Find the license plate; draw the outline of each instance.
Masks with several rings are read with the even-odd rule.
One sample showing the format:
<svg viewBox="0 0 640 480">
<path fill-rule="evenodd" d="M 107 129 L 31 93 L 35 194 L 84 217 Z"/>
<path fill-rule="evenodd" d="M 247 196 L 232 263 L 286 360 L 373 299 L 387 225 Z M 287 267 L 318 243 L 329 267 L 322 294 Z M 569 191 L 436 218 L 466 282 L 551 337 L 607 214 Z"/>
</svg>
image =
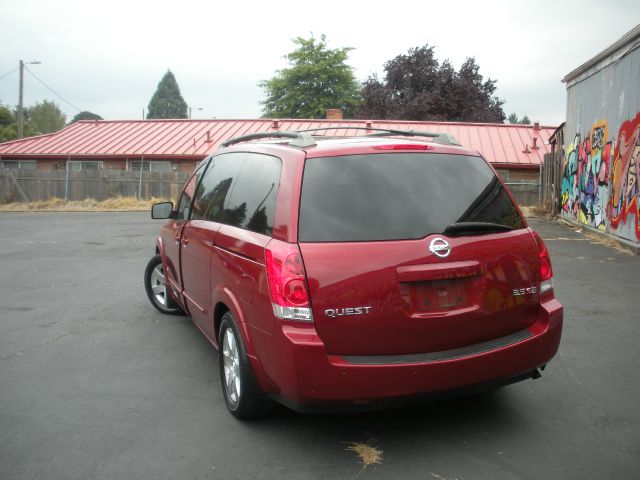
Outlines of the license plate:
<svg viewBox="0 0 640 480">
<path fill-rule="evenodd" d="M 468 302 L 467 284 L 465 279 L 450 279 L 446 280 L 441 280 L 417 283 L 412 286 L 411 299 L 413 310 L 418 312 L 423 311 L 438 310 L 456 308 L 466 306 Z"/>
</svg>

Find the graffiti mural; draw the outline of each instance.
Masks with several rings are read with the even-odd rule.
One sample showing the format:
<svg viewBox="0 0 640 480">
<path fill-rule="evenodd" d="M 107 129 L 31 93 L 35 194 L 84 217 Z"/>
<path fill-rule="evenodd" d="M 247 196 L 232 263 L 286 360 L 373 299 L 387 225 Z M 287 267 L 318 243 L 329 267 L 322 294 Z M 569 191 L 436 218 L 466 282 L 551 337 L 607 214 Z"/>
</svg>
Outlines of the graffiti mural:
<svg viewBox="0 0 640 480">
<path fill-rule="evenodd" d="M 626 121 L 621 125 L 616 144 L 611 179 L 611 197 L 608 213 L 612 229 L 616 229 L 620 226 L 626 224 L 630 221 L 634 221 L 636 238 L 640 240 L 639 195 L 640 155 L 640 111 L 634 119 Z"/>
<path fill-rule="evenodd" d="M 582 140 L 579 133 L 575 135 L 574 142 L 567 148 L 562 183 L 562 206 L 565 214 L 580 222 L 602 230 L 606 229 L 606 218 L 610 187 L 609 178 L 612 142 L 608 140 L 608 129 L 607 122 L 603 120 L 593 126 L 588 137 Z"/>
</svg>

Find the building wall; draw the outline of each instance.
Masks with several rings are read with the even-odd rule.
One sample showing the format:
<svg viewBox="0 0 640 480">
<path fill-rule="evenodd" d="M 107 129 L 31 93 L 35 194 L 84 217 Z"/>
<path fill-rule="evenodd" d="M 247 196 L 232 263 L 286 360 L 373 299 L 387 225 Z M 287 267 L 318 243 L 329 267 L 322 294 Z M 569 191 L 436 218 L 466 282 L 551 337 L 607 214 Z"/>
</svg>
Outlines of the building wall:
<svg viewBox="0 0 640 480">
<path fill-rule="evenodd" d="M 640 243 L 640 229 L 638 180 L 640 171 L 640 48 L 636 48 L 615 62 L 573 86 L 569 82 L 567 92 L 567 117 L 565 129 L 565 159 L 563 167 L 562 192 L 562 215 L 566 218 L 607 232 L 635 243 Z"/>
</svg>

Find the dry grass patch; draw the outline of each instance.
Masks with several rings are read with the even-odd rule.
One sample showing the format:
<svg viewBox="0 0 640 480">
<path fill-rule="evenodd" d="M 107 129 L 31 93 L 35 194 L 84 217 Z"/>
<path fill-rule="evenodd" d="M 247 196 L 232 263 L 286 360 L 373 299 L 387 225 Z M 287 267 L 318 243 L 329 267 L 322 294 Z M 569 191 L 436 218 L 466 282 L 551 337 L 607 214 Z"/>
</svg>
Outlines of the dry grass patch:
<svg viewBox="0 0 640 480">
<path fill-rule="evenodd" d="M 370 465 L 375 464 L 380 464 L 382 461 L 382 451 L 377 448 L 361 442 L 353 442 L 345 449 L 354 452 L 359 456 L 364 469 Z"/>
<path fill-rule="evenodd" d="M 84 211 L 139 211 L 150 210 L 152 204 L 166 200 L 165 199 L 153 198 L 145 200 L 139 200 L 134 197 L 122 197 L 121 196 L 101 201 L 97 201 L 93 199 L 87 199 L 79 201 L 66 201 L 59 198 L 55 198 L 45 201 L 40 201 L 25 203 L 16 203 L 0 204 L 0 211 L 7 211 L 24 212 L 28 211 L 37 212 L 61 212 Z"/>
</svg>

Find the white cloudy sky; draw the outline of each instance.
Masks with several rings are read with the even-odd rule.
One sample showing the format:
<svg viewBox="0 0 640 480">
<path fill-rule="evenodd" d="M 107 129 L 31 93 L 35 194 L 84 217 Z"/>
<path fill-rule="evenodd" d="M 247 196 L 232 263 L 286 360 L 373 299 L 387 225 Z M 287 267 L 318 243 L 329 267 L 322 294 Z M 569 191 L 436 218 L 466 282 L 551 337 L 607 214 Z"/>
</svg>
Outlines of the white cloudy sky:
<svg viewBox="0 0 640 480">
<path fill-rule="evenodd" d="M 432 44 L 440 61 L 448 57 L 457 68 L 466 56 L 476 56 L 483 75 L 499 80 L 497 94 L 506 101 L 505 114 L 514 112 L 551 125 L 562 123 L 565 113 L 565 89 L 560 79 L 640 23 L 640 9 L 636 0 L 440 1 L 290 1 L 182 1 L 0 0 L 0 77 L 17 68 L 19 60 L 40 60 L 42 64 L 28 66 L 32 72 L 75 107 L 94 112 L 107 119 L 140 119 L 162 75 L 169 67 L 175 74 L 186 102 L 194 108 L 193 118 L 254 118 L 260 116 L 263 92 L 257 83 L 287 65 L 282 56 L 293 48 L 291 38 L 326 33 L 329 47 L 353 47 L 349 60 L 361 82 L 372 73 L 381 73 L 384 62 L 413 47 Z M 70 119 L 78 111 L 58 98 L 25 71 L 25 106 L 47 98 L 57 102 Z M 0 103 L 13 106 L 18 103 L 18 71 L 0 79 Z"/>
</svg>

